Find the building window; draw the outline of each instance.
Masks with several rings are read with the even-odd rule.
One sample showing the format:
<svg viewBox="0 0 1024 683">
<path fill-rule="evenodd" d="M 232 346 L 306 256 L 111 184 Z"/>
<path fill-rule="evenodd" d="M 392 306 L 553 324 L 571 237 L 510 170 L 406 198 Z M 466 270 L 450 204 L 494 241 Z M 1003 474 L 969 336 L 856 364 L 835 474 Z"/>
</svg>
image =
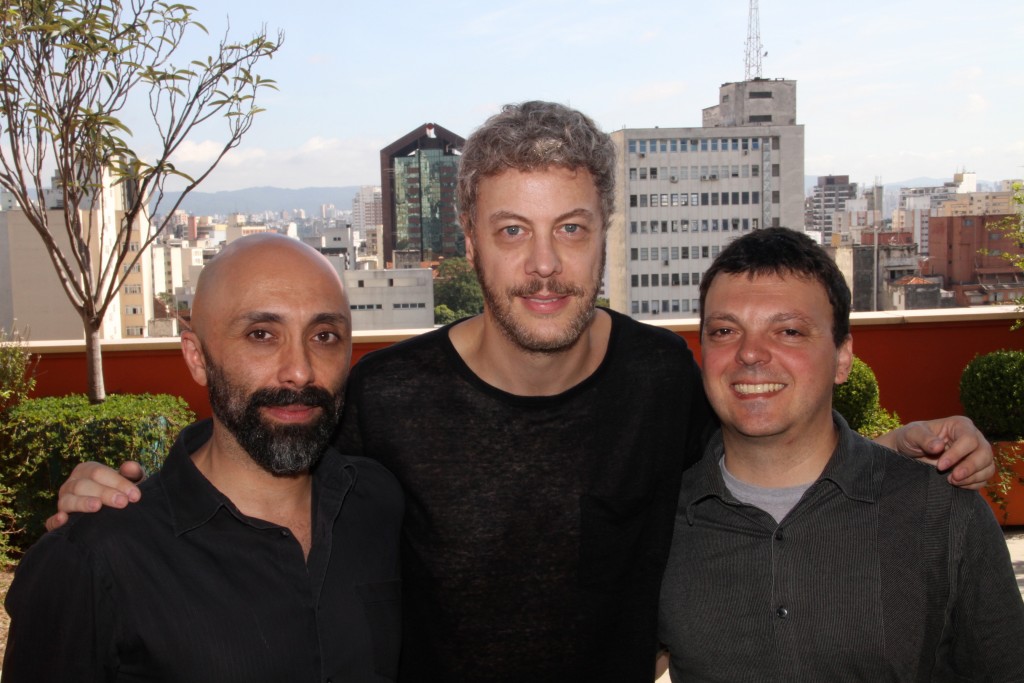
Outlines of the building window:
<svg viewBox="0 0 1024 683">
<path fill-rule="evenodd" d="M 709 246 L 702 246 L 701 249 L 701 257 L 705 259 L 709 257 Z"/>
<path fill-rule="evenodd" d="M 748 119 L 750 123 L 768 123 L 772 122 L 772 115 L 763 114 L 761 115 L 751 115 Z"/>
<path fill-rule="evenodd" d="M 143 337 L 143 328 L 140 326 L 126 326 L 126 337 Z"/>
<path fill-rule="evenodd" d="M 773 98 L 773 93 L 770 91 L 748 91 L 748 99 L 769 99 Z"/>
<path fill-rule="evenodd" d="M 630 231 L 632 234 L 636 234 L 637 232 L 638 225 L 636 221 L 631 221 L 630 224 Z"/>
<path fill-rule="evenodd" d="M 125 306 L 125 315 L 140 315 L 142 312 L 141 308 L 137 306 Z"/>
<path fill-rule="evenodd" d="M 641 287 L 648 287 L 649 285 L 649 275 L 647 274 L 642 274 L 641 277 Z"/>
<path fill-rule="evenodd" d="M 646 180 L 647 178 L 647 173 L 648 169 L 646 167 L 642 167 L 640 168 L 639 169 L 639 179 L 642 180 Z"/>
<path fill-rule="evenodd" d="M 780 191 L 775 190 L 777 191 L 772 191 L 772 203 L 776 204 L 780 203 Z"/>
<path fill-rule="evenodd" d="M 140 294 L 142 290 L 142 286 L 138 284 L 129 284 L 124 286 L 124 294 Z"/>
<path fill-rule="evenodd" d="M 631 248 L 630 251 L 630 260 L 633 261 L 637 261 L 638 259 L 638 249 L 636 248 Z"/>
<path fill-rule="evenodd" d="M 633 300 L 632 302 L 631 300 L 631 315 L 635 315 L 639 313 L 639 303 L 637 300 Z"/>
</svg>

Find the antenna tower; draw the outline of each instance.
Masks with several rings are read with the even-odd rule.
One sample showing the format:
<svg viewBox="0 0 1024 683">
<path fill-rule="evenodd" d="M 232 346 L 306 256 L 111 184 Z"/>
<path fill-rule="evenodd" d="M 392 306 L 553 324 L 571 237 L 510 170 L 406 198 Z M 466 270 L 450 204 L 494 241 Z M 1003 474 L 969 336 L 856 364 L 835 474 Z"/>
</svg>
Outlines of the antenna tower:
<svg viewBox="0 0 1024 683">
<path fill-rule="evenodd" d="M 745 53 L 745 73 L 744 80 L 748 81 L 762 77 L 762 61 L 763 48 L 760 35 L 758 0 L 749 0 L 748 26 Z"/>
</svg>

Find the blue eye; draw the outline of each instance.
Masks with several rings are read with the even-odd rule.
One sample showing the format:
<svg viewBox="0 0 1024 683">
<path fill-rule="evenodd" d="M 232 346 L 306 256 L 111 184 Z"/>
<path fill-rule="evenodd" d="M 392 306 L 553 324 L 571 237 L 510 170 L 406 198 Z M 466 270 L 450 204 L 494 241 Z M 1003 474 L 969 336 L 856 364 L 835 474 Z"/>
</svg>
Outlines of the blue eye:
<svg viewBox="0 0 1024 683">
<path fill-rule="evenodd" d="M 575 233 L 580 230 L 580 226 L 576 224 L 567 224 L 563 226 L 563 230 L 568 233 Z"/>
<path fill-rule="evenodd" d="M 522 232 L 522 228 L 519 226 L 508 226 L 502 229 L 507 235 L 512 236 L 517 236 Z"/>
</svg>

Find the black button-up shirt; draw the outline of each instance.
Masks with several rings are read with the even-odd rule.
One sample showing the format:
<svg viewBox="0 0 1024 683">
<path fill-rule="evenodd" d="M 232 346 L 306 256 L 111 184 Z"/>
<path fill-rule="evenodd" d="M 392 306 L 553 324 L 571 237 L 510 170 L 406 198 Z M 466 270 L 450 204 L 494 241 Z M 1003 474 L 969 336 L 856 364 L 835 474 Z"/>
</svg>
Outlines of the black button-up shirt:
<svg viewBox="0 0 1024 683">
<path fill-rule="evenodd" d="M 1001 529 L 984 500 L 975 492 L 950 487 L 934 469 L 887 450 L 855 434 L 837 414 L 840 442 L 820 477 L 779 524 L 761 509 L 739 502 L 725 487 L 719 463 L 723 450 L 720 432 L 712 441 L 699 464 L 684 474 L 671 554 L 662 585 L 660 636 L 671 652 L 673 681 L 843 681 L 1024 680 L 1024 610 Z"/>
<path fill-rule="evenodd" d="M 188 457 L 212 435 L 208 420 L 183 430 L 162 470 L 142 484 L 142 501 L 123 510 L 105 509 L 97 514 L 76 516 L 64 527 L 43 537 L 23 558 L 5 602 L 12 620 L 3 672 L 4 683 L 27 681 L 178 681 L 197 682 L 388 681 L 395 677 L 400 636 L 399 532 L 403 509 L 400 489 L 392 476 L 376 462 L 328 451 L 314 472 L 312 547 L 307 560 L 299 543 L 286 528 L 246 516 L 204 478 Z"/>
</svg>

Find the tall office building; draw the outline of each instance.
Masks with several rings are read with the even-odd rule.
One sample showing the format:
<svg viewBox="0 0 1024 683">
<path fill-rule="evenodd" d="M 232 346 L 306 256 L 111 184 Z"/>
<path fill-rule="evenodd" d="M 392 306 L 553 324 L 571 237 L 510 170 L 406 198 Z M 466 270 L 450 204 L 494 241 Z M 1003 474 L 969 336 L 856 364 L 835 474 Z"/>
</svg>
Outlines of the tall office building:
<svg viewBox="0 0 1024 683">
<path fill-rule="evenodd" d="M 608 238 L 608 281 L 605 285 L 612 307 L 642 320 L 668 316 L 687 317 L 698 315 L 699 285 L 703 273 L 723 246 L 741 234 L 761 227 L 782 226 L 800 229 L 803 224 L 804 129 L 796 123 L 796 81 L 756 79 L 721 85 L 718 105 L 703 109 L 703 127 L 624 129 L 611 134 L 619 156 L 615 215 L 610 222 Z"/>
<path fill-rule="evenodd" d="M 806 231 L 820 232 L 822 244 L 832 244 L 833 232 L 837 232 L 837 215 L 845 212 L 847 202 L 856 199 L 858 189 L 856 183 L 851 183 L 848 175 L 830 176 L 819 176 L 808 200 L 807 220 L 805 224 Z"/>
<path fill-rule="evenodd" d="M 381 150 L 381 186 L 384 262 L 393 263 L 395 250 L 415 252 L 419 261 L 433 261 L 442 256 L 461 256 L 465 254 L 465 245 L 459 225 L 455 197 L 456 177 L 459 159 L 458 152 L 464 144 L 464 139 L 436 124 L 428 123 L 414 130 Z"/>
<path fill-rule="evenodd" d="M 382 200 L 382 192 L 379 186 L 361 186 L 358 191 L 353 197 L 351 224 L 353 230 L 362 234 L 383 223 Z"/>
</svg>

